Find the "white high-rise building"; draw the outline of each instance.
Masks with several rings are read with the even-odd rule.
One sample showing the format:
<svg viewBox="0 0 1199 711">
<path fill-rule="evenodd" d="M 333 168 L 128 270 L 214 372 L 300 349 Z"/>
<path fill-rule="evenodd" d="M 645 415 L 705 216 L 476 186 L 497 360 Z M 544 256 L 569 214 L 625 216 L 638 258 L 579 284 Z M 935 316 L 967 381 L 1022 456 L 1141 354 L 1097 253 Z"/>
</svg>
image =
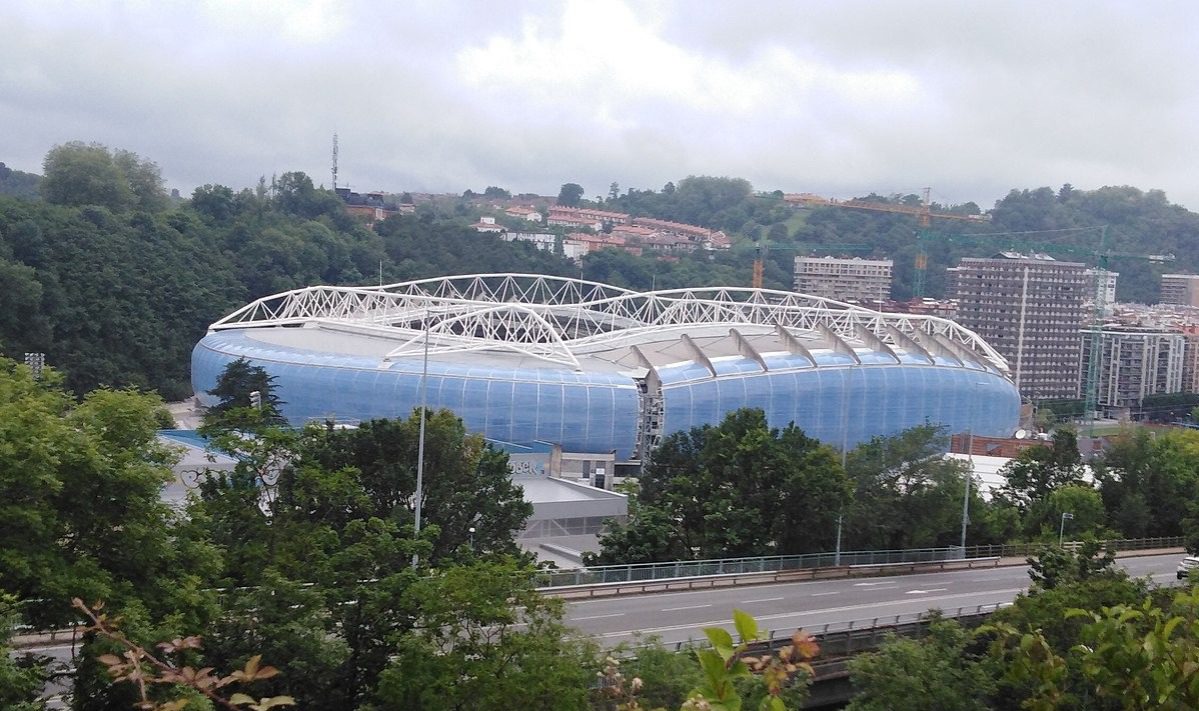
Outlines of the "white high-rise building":
<svg viewBox="0 0 1199 711">
<path fill-rule="evenodd" d="M 826 256 L 822 257 L 796 257 L 795 262 L 795 287 L 798 292 L 831 299 L 856 303 L 877 303 L 889 298 L 892 278 L 893 260 L 887 259 L 841 258 Z"/>
<path fill-rule="evenodd" d="M 1085 383 L 1092 346 L 1097 342 L 1099 351 L 1097 405 L 1107 411 L 1124 409 L 1134 410 L 1140 407 L 1143 399 L 1148 395 L 1176 393 L 1183 391 L 1186 337 L 1182 332 L 1160 329 L 1145 329 L 1132 326 L 1107 325 L 1099 329 L 1093 327 L 1082 330 L 1082 356 L 1080 364 L 1080 380 Z"/>
</svg>

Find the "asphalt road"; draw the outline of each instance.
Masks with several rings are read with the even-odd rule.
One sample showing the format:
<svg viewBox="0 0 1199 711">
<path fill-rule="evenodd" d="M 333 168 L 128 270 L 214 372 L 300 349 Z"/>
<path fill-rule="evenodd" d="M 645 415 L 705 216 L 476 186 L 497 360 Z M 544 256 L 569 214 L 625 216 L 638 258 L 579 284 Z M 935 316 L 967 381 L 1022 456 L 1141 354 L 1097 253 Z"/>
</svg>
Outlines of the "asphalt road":
<svg viewBox="0 0 1199 711">
<path fill-rule="evenodd" d="M 1027 566 L 1003 567 L 872 578 L 855 578 L 746 586 L 707 590 L 646 594 L 567 602 L 566 623 L 598 638 L 602 645 L 610 647 L 623 642 L 635 643 L 637 634 L 658 636 L 667 644 L 703 638 L 702 627 L 720 626 L 732 630 L 731 620 L 734 607 L 753 614 L 763 629 L 792 631 L 801 627 L 814 632 L 826 625 L 869 620 L 923 612 L 935 608 L 945 611 L 1011 602 L 1029 583 Z M 1182 554 L 1124 557 L 1117 562 L 1135 577 L 1149 576 L 1159 585 L 1175 583 L 1175 568 Z"/>
</svg>

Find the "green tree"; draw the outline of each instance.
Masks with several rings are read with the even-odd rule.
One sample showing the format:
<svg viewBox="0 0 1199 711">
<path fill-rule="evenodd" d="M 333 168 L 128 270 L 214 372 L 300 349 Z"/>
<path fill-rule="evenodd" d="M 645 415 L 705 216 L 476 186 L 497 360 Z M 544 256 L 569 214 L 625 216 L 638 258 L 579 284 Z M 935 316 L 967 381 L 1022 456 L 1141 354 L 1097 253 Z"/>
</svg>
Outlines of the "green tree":
<svg viewBox="0 0 1199 711">
<path fill-rule="evenodd" d="M 619 527 L 603 539 L 604 549 L 598 560 L 626 562 L 636 558 L 668 559 L 680 553 L 701 558 L 826 550 L 832 543 L 837 512 L 849 495 L 848 484 L 832 450 L 805 435 L 792 424 L 780 430 L 770 428 L 761 409 L 743 409 L 728 413 L 720 425 L 700 427 L 666 436 L 641 474 L 639 499 L 627 527 Z"/>
<path fill-rule="evenodd" d="M 585 191 L 583 187 L 575 183 L 567 183 L 562 185 L 556 202 L 558 205 L 570 207 L 577 207 L 580 203 Z"/>
<path fill-rule="evenodd" d="M 1080 483 L 1084 474 L 1077 442 L 1077 436 L 1072 430 L 1060 428 L 1054 432 L 1052 442 L 1049 446 L 1038 445 L 1024 450 L 1011 462 L 1004 466 L 1005 483 L 1000 493 L 1013 502 L 1024 512 L 1036 502 L 1044 501 L 1053 490 L 1061 486 Z"/>
<path fill-rule="evenodd" d="M 934 621 L 930 626 L 928 635 L 918 639 L 889 635 L 877 652 L 856 656 L 849 661 L 850 677 L 856 694 L 846 711 L 958 711 L 983 710 L 993 708 L 989 701 L 997 689 L 995 664 L 972 645 L 972 635 L 954 621 Z"/>
<path fill-rule="evenodd" d="M 514 537 L 522 530 L 532 511 L 519 486 L 510 478 L 507 455 L 488 446 L 481 436 L 467 433 L 461 420 L 448 410 L 427 413 L 426 434 L 423 522 L 437 525 L 431 554 L 434 564 L 470 543 L 470 528 L 474 527 L 474 550 L 479 553 L 517 554 Z M 407 525 L 414 519 L 412 504 L 416 490 L 416 465 L 419 442 L 419 411 L 404 420 L 373 420 L 349 430 L 310 428 L 300 444 L 297 465 L 285 473 L 284 482 L 291 482 L 309 464 L 324 472 L 351 471 L 364 495 L 363 505 L 352 508 L 358 517 L 375 517 Z"/>
<path fill-rule="evenodd" d="M 100 144 L 75 141 L 53 147 L 46 155 L 43 164 L 43 179 L 40 186 L 43 198 L 50 203 L 75 206 L 94 205 L 105 207 L 115 212 L 121 212 L 131 207 L 136 200 L 127 179 L 108 148 Z"/>
<path fill-rule="evenodd" d="M 207 409 L 204 415 L 205 426 L 210 428 L 233 427 L 248 425 L 277 424 L 284 422 L 280 407 L 284 404 L 276 394 L 275 376 L 270 375 L 263 367 L 250 364 L 245 358 L 239 358 L 226 366 L 218 377 L 216 385 L 208 394 L 218 398 L 218 402 Z M 254 392 L 258 393 L 260 406 L 255 408 L 251 399 Z"/>
<path fill-rule="evenodd" d="M 133 208 L 149 212 L 160 212 L 165 210 L 170 204 L 162 175 L 158 165 L 152 161 L 143 159 L 133 152 L 121 149 L 113 151 L 112 161 L 122 174 L 133 196 Z"/>
<path fill-rule="evenodd" d="M 12 711 L 42 711 L 47 705 L 39 698 L 49 675 L 45 663 L 30 655 L 18 655 L 9 645 L 13 631 L 21 620 L 20 606 L 15 596 L 0 592 L 0 708 Z"/>
<path fill-rule="evenodd" d="M 1199 497 L 1199 432 L 1184 430 L 1170 431 L 1154 437 L 1146 429 L 1130 429 L 1113 439 L 1110 447 L 1094 465 L 1095 475 L 1110 524 L 1129 537 L 1183 535 L 1190 517 L 1190 508 Z"/>
<path fill-rule="evenodd" d="M 847 471 L 854 484 L 852 503 L 846 510 L 844 527 L 848 544 L 857 549 L 894 549 L 956 545 L 960 539 L 960 529 L 968 468 L 964 462 L 944 459 L 941 455 L 946 446 L 943 429 L 924 424 L 890 437 L 877 437 L 857 447 L 847 454 Z M 977 486 L 971 485 L 970 518 L 981 523 L 992 520 L 991 508 L 979 495 Z M 987 542 L 995 527 L 976 525 L 970 529 L 973 541 Z"/>
<path fill-rule="evenodd" d="M 485 562 L 451 569 L 413 584 L 406 595 L 408 609 L 417 610 L 416 632 L 402 636 L 389 666 L 381 675 L 373 708 L 382 711 L 549 709 L 588 709 L 588 687 L 594 682 L 596 651 L 594 644 L 571 633 L 562 622 L 562 602 L 542 596 L 531 588 L 529 572 L 507 562 Z"/>
<path fill-rule="evenodd" d="M 0 587 L 30 601 L 29 617 L 34 625 L 60 624 L 70 618 L 70 599 L 75 596 L 107 600 L 150 599 L 158 603 L 184 589 L 179 580 L 190 576 L 189 571 L 171 571 L 181 552 L 172 543 L 173 516 L 159 496 L 163 485 L 170 480 L 173 454 L 157 442 L 155 413 L 161 403 L 156 398 L 127 391 L 96 390 L 78 404 L 55 387 L 54 371 L 46 371 L 42 381 L 34 381 L 27 369 L 4 359 L 0 363 L 0 443 L 0 519 Z"/>
<path fill-rule="evenodd" d="M 1110 548 L 1103 549 L 1099 543 L 1093 540 L 1088 540 L 1083 542 L 1077 551 L 1069 551 L 1053 546 L 1043 547 L 1037 557 L 1027 560 L 1030 566 L 1029 575 L 1034 585 L 1034 592 L 1054 589 L 1066 584 L 1082 582 L 1095 578 L 1104 578 L 1122 580 L 1127 578 L 1126 574 L 1114 568 L 1115 560 L 1114 550 Z"/>
<path fill-rule="evenodd" d="M 40 176 L 33 174 L 11 169 L 0 161 L 0 195 L 9 195 L 24 199 L 37 199 L 39 190 Z"/>
<path fill-rule="evenodd" d="M 271 660 L 280 672 L 279 676 L 255 684 L 252 692 L 257 696 L 287 695 L 295 698 L 299 708 L 352 708 L 352 690 L 343 683 L 343 669 L 351 655 L 348 645 L 335 629 L 331 602 L 320 589 L 300 585 L 268 569 L 260 586 L 229 590 L 222 601 L 222 613 L 204 632 L 203 665 L 222 669 L 243 667 L 255 654 Z"/>
<path fill-rule="evenodd" d="M 982 628 L 995 636 L 991 654 L 1006 664 L 1005 683 L 1024 692 L 1023 709 L 1093 708 L 1138 711 L 1144 709 L 1187 709 L 1199 706 L 1199 688 L 1194 671 L 1199 662 L 1199 593 L 1193 590 L 1177 594 L 1172 601 L 1160 602 L 1149 598 L 1140 603 L 1081 607 L 1065 611 L 1064 617 L 1077 620 L 1080 626 L 1075 638 L 1078 642 L 1068 653 L 1053 644 L 1040 629 L 1023 629 L 1000 622 Z"/>
</svg>

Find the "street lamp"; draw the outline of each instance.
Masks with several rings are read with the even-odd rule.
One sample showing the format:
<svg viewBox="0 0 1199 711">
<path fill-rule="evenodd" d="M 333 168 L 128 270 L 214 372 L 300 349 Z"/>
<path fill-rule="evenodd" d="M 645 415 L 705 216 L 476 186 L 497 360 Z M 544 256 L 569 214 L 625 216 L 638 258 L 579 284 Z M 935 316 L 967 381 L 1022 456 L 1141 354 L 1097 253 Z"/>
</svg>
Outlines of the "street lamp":
<svg viewBox="0 0 1199 711">
<path fill-rule="evenodd" d="M 423 495 L 423 478 L 425 458 L 426 417 L 427 403 L 427 389 L 430 329 L 429 325 L 430 315 L 430 304 L 426 298 L 423 322 L 424 336 L 424 345 L 419 399 L 420 399 L 418 446 L 416 474 L 414 537 L 419 541 L 422 519 Z M 414 552 L 412 558 L 412 568 L 418 568 L 419 554 Z"/>
<path fill-rule="evenodd" d="M 1065 521 L 1074 519 L 1074 515 L 1069 512 L 1062 512 L 1059 529 L 1059 547 L 1063 547 L 1064 535 L 1064 527 Z"/>
<path fill-rule="evenodd" d="M 473 526 L 468 529 L 470 536 L 470 547 L 473 552 L 474 549 L 474 535 L 477 529 Z"/>
</svg>

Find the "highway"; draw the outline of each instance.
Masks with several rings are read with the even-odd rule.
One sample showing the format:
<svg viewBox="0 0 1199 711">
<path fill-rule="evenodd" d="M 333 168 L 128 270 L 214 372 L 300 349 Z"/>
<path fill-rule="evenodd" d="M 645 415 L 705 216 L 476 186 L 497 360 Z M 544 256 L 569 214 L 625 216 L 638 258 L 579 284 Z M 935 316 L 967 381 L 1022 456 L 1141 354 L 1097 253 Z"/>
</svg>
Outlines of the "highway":
<svg viewBox="0 0 1199 711">
<path fill-rule="evenodd" d="M 732 631 L 732 609 L 742 609 L 753 615 L 763 629 L 791 632 L 800 627 L 817 632 L 824 625 L 885 618 L 924 612 L 934 607 L 947 611 L 1012 601 L 1029 584 L 1028 567 L 1021 565 L 923 574 L 766 584 L 680 592 L 666 592 L 572 601 L 566 602 L 566 623 L 597 638 L 604 647 L 613 647 L 621 643 L 636 643 L 636 634 L 659 636 L 665 644 L 704 639 L 702 627 L 720 626 Z M 1135 577 L 1149 576 L 1158 585 L 1175 584 L 1175 568 L 1183 553 L 1123 557 L 1116 562 Z M 74 649 L 70 643 L 55 643 L 20 650 L 51 656 L 68 669 Z M 63 692 L 65 687 L 56 685 L 50 691 Z"/>
<path fill-rule="evenodd" d="M 571 601 L 566 604 L 566 623 L 596 637 L 606 648 L 635 640 L 636 633 L 658 636 L 666 644 L 703 639 L 702 627 L 721 626 L 732 631 L 732 609 L 742 609 L 753 615 L 763 629 L 792 631 L 800 627 L 810 630 L 830 624 L 886 618 L 938 608 L 946 611 L 1011 602 L 1030 582 L 1027 565 L 871 578 L 855 578 L 756 585 L 681 592 L 667 592 Z M 1183 554 L 1170 554 L 1119 558 L 1117 563 L 1135 577 L 1150 576 L 1155 583 L 1163 585 L 1175 583 L 1175 568 Z"/>
</svg>

